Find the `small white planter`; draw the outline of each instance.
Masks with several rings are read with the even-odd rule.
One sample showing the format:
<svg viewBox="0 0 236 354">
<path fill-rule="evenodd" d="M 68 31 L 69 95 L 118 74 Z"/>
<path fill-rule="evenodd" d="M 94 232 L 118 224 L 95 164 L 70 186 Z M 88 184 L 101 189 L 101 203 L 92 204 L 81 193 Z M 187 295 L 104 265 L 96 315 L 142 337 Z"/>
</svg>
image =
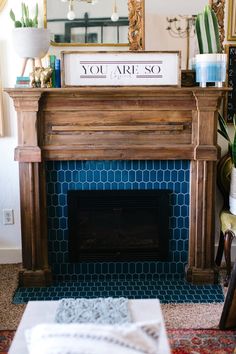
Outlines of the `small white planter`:
<svg viewBox="0 0 236 354">
<path fill-rule="evenodd" d="M 234 167 L 232 167 L 231 176 L 230 187 L 229 202 L 230 212 L 235 215 L 236 215 L 236 168 Z"/>
<path fill-rule="evenodd" d="M 226 79 L 226 72 L 227 54 L 216 53 L 214 54 L 197 54 L 196 57 L 196 82 L 200 82 L 199 83 L 201 87 L 206 87 L 207 83 L 215 83 L 215 86 L 220 87 L 222 87 Z"/>
<path fill-rule="evenodd" d="M 13 43 L 16 53 L 22 58 L 40 58 L 44 57 L 47 53 L 50 46 L 50 30 L 43 28 L 30 28 L 15 28 L 13 31 Z"/>
</svg>

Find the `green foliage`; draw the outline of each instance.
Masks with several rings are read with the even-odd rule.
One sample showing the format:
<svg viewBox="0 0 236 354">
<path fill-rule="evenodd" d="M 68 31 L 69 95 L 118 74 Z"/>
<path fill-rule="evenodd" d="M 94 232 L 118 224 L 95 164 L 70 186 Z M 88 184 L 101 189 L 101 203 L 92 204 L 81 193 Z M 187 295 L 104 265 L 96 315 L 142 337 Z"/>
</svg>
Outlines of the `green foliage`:
<svg viewBox="0 0 236 354">
<path fill-rule="evenodd" d="M 196 33 L 199 47 L 199 51 L 201 54 L 206 53 L 221 53 L 222 52 L 219 33 L 219 27 L 217 18 L 215 14 L 210 5 L 206 5 L 203 12 L 197 15 L 195 26 Z"/>
<path fill-rule="evenodd" d="M 218 133 L 224 138 L 228 141 L 228 148 L 234 167 L 236 167 L 236 112 L 233 117 L 234 137 L 231 139 L 228 132 L 228 126 L 224 118 L 219 114 L 219 119 L 218 117 L 219 125 Z"/>
<path fill-rule="evenodd" d="M 38 26 L 38 5 L 36 2 L 34 17 L 30 18 L 29 9 L 27 5 L 23 2 L 22 1 L 21 8 L 21 20 L 16 20 L 15 14 L 14 13 L 12 9 L 10 11 L 10 18 L 13 20 L 15 27 L 33 27 L 37 28 Z"/>
</svg>

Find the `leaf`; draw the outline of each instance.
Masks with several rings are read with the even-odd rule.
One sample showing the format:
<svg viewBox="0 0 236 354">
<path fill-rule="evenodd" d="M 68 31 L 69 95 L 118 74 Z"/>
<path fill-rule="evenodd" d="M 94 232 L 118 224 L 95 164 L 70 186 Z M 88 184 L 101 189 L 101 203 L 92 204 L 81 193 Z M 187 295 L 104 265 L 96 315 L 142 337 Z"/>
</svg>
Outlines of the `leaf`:
<svg viewBox="0 0 236 354">
<path fill-rule="evenodd" d="M 38 22 L 37 18 L 34 18 L 32 22 L 32 27 L 33 27 L 37 28 L 38 26 Z"/>
<path fill-rule="evenodd" d="M 212 16 L 213 24 L 215 32 L 215 37 L 217 49 L 217 53 L 221 53 L 222 51 L 220 40 L 219 29 L 219 25 L 218 20 L 214 11 L 211 8 Z"/>
<path fill-rule="evenodd" d="M 15 22 L 15 15 L 13 11 L 12 12 L 12 8 L 10 11 L 10 15 L 11 19 Z"/>
<path fill-rule="evenodd" d="M 38 3 L 36 3 L 35 14 L 35 18 L 38 18 Z"/>
<path fill-rule="evenodd" d="M 22 27 L 22 23 L 19 21 L 15 21 L 15 27 L 17 28 Z"/>
<path fill-rule="evenodd" d="M 208 45 L 209 53 L 213 53 L 213 45 L 214 41 L 213 34 L 214 34 L 212 30 L 211 21 L 211 13 L 209 11 L 209 6 L 206 6 L 204 10 L 204 21 L 206 34 L 207 40 Z"/>
<path fill-rule="evenodd" d="M 196 19 L 195 26 L 195 28 L 197 36 L 198 43 L 199 49 L 199 53 L 202 54 L 203 54 L 203 45 L 201 33 L 200 23 L 200 19 L 199 14 Z"/>
<path fill-rule="evenodd" d="M 201 43 L 202 48 L 201 49 L 201 53 L 207 53 L 209 52 L 208 45 L 206 30 L 205 26 L 204 15 L 203 13 L 199 14 L 198 13 L 196 24 L 197 22 L 196 30 L 198 41 L 202 42 Z M 200 50 L 200 45 L 199 48 Z"/>
<path fill-rule="evenodd" d="M 230 142 L 231 142 L 230 138 L 228 134 L 228 128 L 226 122 L 223 117 L 222 117 L 220 113 L 219 113 L 218 117 L 218 121 L 219 123 L 220 129 L 218 129 L 218 131 L 224 138 Z"/>
<path fill-rule="evenodd" d="M 236 135 L 235 133 L 233 143 L 231 145 L 232 157 L 232 161 L 234 165 L 235 168 L 236 166 Z"/>
<path fill-rule="evenodd" d="M 230 142 L 228 135 L 223 132 L 222 130 L 218 129 L 217 132 L 224 138 L 228 141 Z"/>
</svg>

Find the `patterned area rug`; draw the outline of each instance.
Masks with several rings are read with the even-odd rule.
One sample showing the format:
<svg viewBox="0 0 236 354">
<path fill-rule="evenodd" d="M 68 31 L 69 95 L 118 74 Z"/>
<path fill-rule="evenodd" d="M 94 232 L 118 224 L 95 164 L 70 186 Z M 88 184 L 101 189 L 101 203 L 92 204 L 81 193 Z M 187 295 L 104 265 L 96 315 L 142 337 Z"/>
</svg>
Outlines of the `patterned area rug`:
<svg viewBox="0 0 236 354">
<path fill-rule="evenodd" d="M 236 353 L 236 331 L 205 330 L 172 329 L 168 329 L 168 336 L 170 341 L 170 345 L 172 350 L 172 354 L 187 354 L 191 353 L 198 354 L 213 354 Z"/>
<path fill-rule="evenodd" d="M 5 331 L 0 331 L 0 354 L 7 354 L 8 351 L 10 346 L 15 333 L 15 331 L 3 330 Z"/>
<path fill-rule="evenodd" d="M 226 353 L 236 354 L 236 331 L 205 330 L 172 329 L 168 329 L 168 335 L 172 351 L 172 354 L 228 354 Z M 12 340 L 16 331 L 10 331 L 6 330 L 4 331 L 0 331 L 0 354 L 7 354 Z"/>
</svg>

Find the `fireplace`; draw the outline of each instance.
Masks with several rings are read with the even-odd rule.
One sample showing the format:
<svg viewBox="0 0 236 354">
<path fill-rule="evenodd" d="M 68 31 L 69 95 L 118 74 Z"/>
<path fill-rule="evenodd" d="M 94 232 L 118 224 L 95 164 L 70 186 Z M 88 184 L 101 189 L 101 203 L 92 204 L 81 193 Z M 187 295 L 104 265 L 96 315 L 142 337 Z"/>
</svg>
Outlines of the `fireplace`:
<svg viewBox="0 0 236 354">
<path fill-rule="evenodd" d="M 118 191 L 86 191 L 70 190 L 68 193 L 68 222 L 69 244 L 69 260 L 73 262 L 124 261 L 167 261 L 168 257 L 169 233 L 169 192 L 164 190 L 150 191 L 152 190 Z"/>
<path fill-rule="evenodd" d="M 7 89 L 8 94 L 13 98 L 18 120 L 18 145 L 15 151 L 15 159 L 19 162 L 23 269 L 20 273 L 20 286 L 43 286 L 51 284 L 53 276 L 58 269 L 69 275 L 72 267 L 80 272 L 80 266 L 68 263 L 66 250 L 68 235 L 67 228 L 66 199 L 64 194 L 52 198 L 49 220 L 47 214 L 47 189 L 54 193 L 53 189 L 60 188 L 60 193 L 65 193 L 69 189 L 78 189 L 77 171 L 60 174 L 65 177 L 61 187 L 53 177 L 58 173 L 52 171 L 53 183 L 46 181 L 46 167 L 51 164 L 76 164 L 80 161 L 121 161 L 128 162 L 134 160 L 145 161 L 186 162 L 190 165 L 189 172 L 190 179 L 188 200 L 183 199 L 189 208 L 189 226 L 185 225 L 188 235 L 187 264 L 185 270 L 186 279 L 194 283 L 215 283 L 219 274 L 214 262 L 215 213 L 216 164 L 220 152 L 217 143 L 217 113 L 223 97 L 229 89 L 209 87 L 205 89 L 197 87 L 190 88 L 172 87 L 73 87 L 60 89 Z M 170 240 L 170 249 L 178 243 L 183 250 L 183 240 L 179 240 L 182 223 L 182 219 L 175 220 L 171 215 L 171 225 L 175 238 Z M 80 189 L 94 189 L 90 174 L 87 181 Z M 186 205 L 175 207 L 174 203 L 180 203 L 172 198 L 172 211 L 174 216 L 178 207 L 182 213 Z M 168 184 L 173 182 L 173 176 L 169 174 L 161 189 L 169 189 Z M 125 188 L 119 173 L 118 183 L 121 189 L 131 189 L 129 184 Z M 140 182 L 140 189 L 150 189 L 150 182 Z M 176 269 L 180 264 L 176 259 L 176 253 L 172 252 L 172 260 Z M 99 182 L 95 189 L 110 189 L 105 187 Z M 176 179 L 176 190 L 181 190 L 181 183 Z M 55 268 L 51 267 L 54 257 L 57 262 Z M 123 272 L 120 266 L 115 269 L 116 273 Z M 55 208 L 60 214 L 55 221 Z M 57 199 L 61 199 L 61 206 L 57 207 Z M 148 273 L 153 265 L 146 265 Z M 151 188 L 156 189 L 155 180 Z M 67 190 L 66 184 L 71 184 Z"/>
</svg>

